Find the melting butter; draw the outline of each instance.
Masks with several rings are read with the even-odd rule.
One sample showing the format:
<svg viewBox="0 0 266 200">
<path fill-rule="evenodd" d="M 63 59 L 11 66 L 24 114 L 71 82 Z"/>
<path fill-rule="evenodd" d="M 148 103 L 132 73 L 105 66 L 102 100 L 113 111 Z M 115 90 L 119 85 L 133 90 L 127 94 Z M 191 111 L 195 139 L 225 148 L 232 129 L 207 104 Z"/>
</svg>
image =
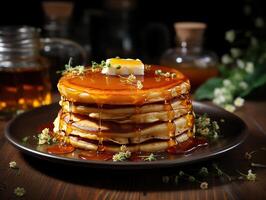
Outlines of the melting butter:
<svg viewBox="0 0 266 200">
<path fill-rule="evenodd" d="M 144 65 L 141 60 L 137 59 L 129 59 L 115 58 L 111 58 L 106 60 L 106 65 L 102 70 L 102 74 L 111 75 L 131 75 L 129 74 L 138 75 L 144 75 Z"/>
</svg>

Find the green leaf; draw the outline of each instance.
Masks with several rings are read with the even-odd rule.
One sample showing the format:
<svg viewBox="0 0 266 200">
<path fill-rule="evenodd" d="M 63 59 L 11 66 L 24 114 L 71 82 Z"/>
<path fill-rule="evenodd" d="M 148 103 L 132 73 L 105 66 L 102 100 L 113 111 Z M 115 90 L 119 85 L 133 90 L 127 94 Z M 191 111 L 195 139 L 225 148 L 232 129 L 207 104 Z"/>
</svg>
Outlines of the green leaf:
<svg viewBox="0 0 266 200">
<path fill-rule="evenodd" d="M 201 86 L 197 89 L 194 95 L 195 99 L 198 100 L 209 99 L 213 99 L 213 92 L 215 88 L 223 86 L 222 85 L 223 79 L 221 78 L 212 78 L 207 81 Z"/>
<path fill-rule="evenodd" d="M 218 68 L 220 73 L 222 77 L 228 77 L 230 74 L 230 68 L 228 66 L 224 65 L 220 65 Z"/>
<path fill-rule="evenodd" d="M 263 76 L 258 77 L 258 78 L 253 80 L 251 83 L 249 88 L 242 93 L 241 94 L 242 97 L 247 96 L 252 91 L 257 88 L 266 84 L 266 74 L 261 75 Z"/>
</svg>

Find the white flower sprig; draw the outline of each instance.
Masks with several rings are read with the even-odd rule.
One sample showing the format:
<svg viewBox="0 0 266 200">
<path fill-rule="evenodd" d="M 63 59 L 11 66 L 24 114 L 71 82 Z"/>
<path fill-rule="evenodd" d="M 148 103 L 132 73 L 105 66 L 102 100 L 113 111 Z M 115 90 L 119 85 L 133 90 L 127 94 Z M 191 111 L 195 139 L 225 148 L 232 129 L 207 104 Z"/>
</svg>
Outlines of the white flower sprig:
<svg viewBox="0 0 266 200">
<path fill-rule="evenodd" d="M 14 194 L 19 197 L 21 197 L 25 195 L 26 194 L 26 190 L 22 187 L 16 187 L 14 190 Z"/>
<path fill-rule="evenodd" d="M 40 134 L 38 134 L 38 144 L 41 145 L 46 144 L 50 144 L 52 139 L 52 138 L 49 133 L 50 129 L 49 131 L 49 128 L 44 128 Z"/>
<path fill-rule="evenodd" d="M 247 174 L 245 174 L 239 171 L 237 171 L 241 176 L 240 175 L 239 179 L 243 179 L 244 178 L 248 181 L 256 181 L 256 174 L 251 171 L 253 170 L 249 169 Z"/>
<path fill-rule="evenodd" d="M 114 154 L 112 158 L 114 162 L 118 162 L 125 161 L 131 157 L 131 153 L 127 148 L 125 145 L 122 145 L 120 148 L 120 152 L 119 152 L 115 154 Z"/>
<path fill-rule="evenodd" d="M 234 112 L 238 107 L 242 107 L 244 104 L 244 100 L 243 98 L 238 96 L 236 98 L 235 95 L 236 91 L 245 91 L 249 87 L 247 83 L 244 79 L 245 74 L 253 74 L 254 72 L 254 64 L 251 62 L 244 62 L 243 60 L 239 59 L 237 61 L 237 65 L 239 69 L 239 73 L 235 73 L 234 76 L 227 78 L 229 79 L 224 79 L 222 83 L 222 87 L 218 87 L 214 89 L 212 102 L 215 104 L 224 108 L 228 111 L 230 112 Z"/>
</svg>

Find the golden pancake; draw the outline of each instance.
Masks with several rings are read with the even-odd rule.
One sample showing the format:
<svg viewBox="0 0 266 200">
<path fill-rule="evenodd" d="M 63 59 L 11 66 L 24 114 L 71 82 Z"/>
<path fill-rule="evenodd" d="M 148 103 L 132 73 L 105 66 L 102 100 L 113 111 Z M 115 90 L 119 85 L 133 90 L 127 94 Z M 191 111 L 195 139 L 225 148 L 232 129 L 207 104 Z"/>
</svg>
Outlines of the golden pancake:
<svg viewBox="0 0 266 200">
<path fill-rule="evenodd" d="M 168 121 L 178 117 L 192 111 L 191 100 L 189 98 L 181 100 L 177 100 L 171 101 L 168 105 L 163 102 L 152 104 L 146 104 L 140 107 L 136 111 L 136 107 L 124 107 L 120 108 L 117 106 L 114 108 L 102 108 L 101 110 L 94 105 L 79 105 L 73 104 L 68 101 L 62 101 L 61 104 L 63 112 L 69 112 L 87 115 L 88 117 L 98 119 L 101 117 L 102 120 L 106 120 L 115 121 L 118 123 L 150 123 L 158 121 Z"/>
<path fill-rule="evenodd" d="M 144 152 L 156 152 L 163 151 L 171 146 L 171 144 L 167 141 L 160 141 L 156 140 L 148 143 L 144 143 L 136 145 L 131 145 L 133 146 L 128 145 L 127 148 L 130 152 L 135 152 L 139 151 Z M 77 148 L 81 148 L 81 149 L 97 151 L 98 149 L 98 144 L 93 143 L 88 141 L 81 140 L 77 137 L 69 136 L 71 137 L 66 137 L 65 140 L 72 145 Z M 119 152 L 121 147 L 120 145 L 115 145 L 106 144 L 104 145 L 104 149 L 105 151 L 114 152 Z M 189 139 L 187 135 L 185 133 L 175 138 L 175 140 L 177 143 L 181 143 Z"/>
<path fill-rule="evenodd" d="M 64 76 L 59 80 L 58 87 L 59 93 L 68 100 L 72 102 L 89 103 L 117 105 L 139 105 L 172 99 L 174 97 L 189 93 L 190 89 L 190 85 L 189 81 L 182 73 L 175 69 L 161 66 L 154 66 L 149 70 L 145 71 L 145 76 L 136 76 L 136 79 L 142 81 L 143 85 L 143 89 L 139 89 L 134 85 L 128 84 L 122 81 L 120 76 L 112 76 L 104 75 L 99 72 L 86 71 L 84 75 L 68 74 Z M 175 73 L 177 77 L 173 78 L 157 77 L 157 80 L 154 74 L 156 70 L 166 71 L 170 73 Z"/>
<path fill-rule="evenodd" d="M 64 135 L 75 135 L 88 139 L 96 140 L 111 141 L 120 144 L 141 143 L 153 139 L 160 139 L 167 140 L 171 137 L 174 137 L 183 133 L 189 130 L 193 132 L 193 114 L 187 114 L 181 117 L 175 119 L 172 123 L 168 122 L 154 123 L 148 125 L 139 124 L 138 127 L 140 131 L 136 130 L 136 124 L 118 124 L 110 121 L 106 122 L 104 120 L 99 128 L 97 121 L 83 118 L 79 115 L 72 114 L 73 116 L 70 122 L 69 113 L 65 113 L 63 114 L 59 114 L 54 124 L 55 129 L 54 130 L 55 132 L 64 131 Z M 101 133 L 97 132 L 101 127 Z M 193 137 L 193 134 L 189 135 Z M 171 134 L 168 133 L 171 132 Z"/>
</svg>

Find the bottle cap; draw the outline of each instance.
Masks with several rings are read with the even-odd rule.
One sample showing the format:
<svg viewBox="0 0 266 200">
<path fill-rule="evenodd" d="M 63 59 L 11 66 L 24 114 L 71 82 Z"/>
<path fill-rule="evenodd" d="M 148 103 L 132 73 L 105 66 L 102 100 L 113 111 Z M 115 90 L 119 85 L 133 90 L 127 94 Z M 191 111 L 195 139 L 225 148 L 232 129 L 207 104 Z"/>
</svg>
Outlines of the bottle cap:
<svg viewBox="0 0 266 200">
<path fill-rule="evenodd" d="M 205 23 L 199 22 L 176 22 L 174 25 L 174 26 L 178 40 L 179 42 L 184 43 L 187 45 L 201 45 L 204 33 L 205 30 L 207 26 Z"/>
</svg>

